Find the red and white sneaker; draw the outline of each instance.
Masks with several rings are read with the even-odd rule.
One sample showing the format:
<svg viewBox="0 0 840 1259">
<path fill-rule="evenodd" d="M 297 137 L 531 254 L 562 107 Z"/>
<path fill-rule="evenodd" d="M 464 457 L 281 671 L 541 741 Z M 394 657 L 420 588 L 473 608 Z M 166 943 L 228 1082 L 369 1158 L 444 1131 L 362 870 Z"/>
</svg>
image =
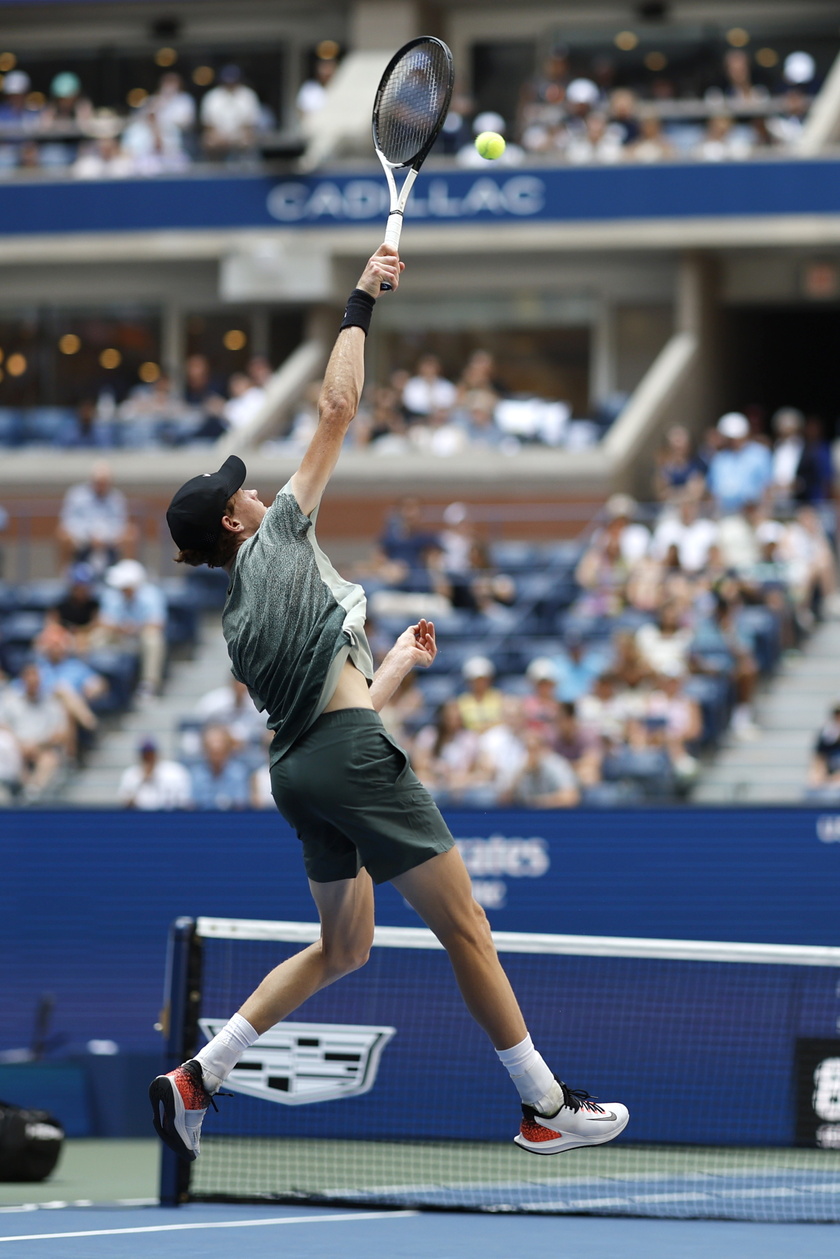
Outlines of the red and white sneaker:
<svg viewBox="0 0 840 1259">
<path fill-rule="evenodd" d="M 584 1090 L 569 1090 L 564 1083 L 558 1080 L 563 1093 L 564 1102 L 556 1114 L 549 1117 L 538 1114 L 532 1106 L 522 1103 L 523 1116 L 520 1131 L 513 1139 L 522 1149 L 538 1154 L 549 1155 L 576 1148 L 607 1143 L 623 1131 L 629 1121 L 629 1110 L 621 1103 L 600 1105 Z"/>
<path fill-rule="evenodd" d="M 216 1106 L 212 1096 L 204 1086 L 200 1062 L 191 1059 L 167 1074 L 156 1077 L 148 1089 L 153 1111 L 155 1130 L 163 1142 L 177 1155 L 186 1161 L 193 1161 L 199 1156 L 201 1126 L 209 1105 Z"/>
</svg>

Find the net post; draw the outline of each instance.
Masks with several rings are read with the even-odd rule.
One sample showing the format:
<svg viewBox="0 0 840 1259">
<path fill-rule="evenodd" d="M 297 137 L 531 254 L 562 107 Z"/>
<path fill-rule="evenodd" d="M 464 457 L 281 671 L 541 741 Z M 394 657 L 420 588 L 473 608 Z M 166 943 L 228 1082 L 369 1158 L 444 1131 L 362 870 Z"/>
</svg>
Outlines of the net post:
<svg viewBox="0 0 840 1259">
<path fill-rule="evenodd" d="M 201 952 L 195 919 L 181 916 L 172 923 L 169 934 L 162 1024 L 165 1038 L 162 1069 L 164 1073 L 173 1069 L 194 1053 L 197 1034 L 197 1015 L 200 997 Z M 186 1201 L 189 1188 L 190 1166 L 167 1148 L 162 1147 L 159 1196 L 162 1204 L 176 1206 Z"/>
</svg>

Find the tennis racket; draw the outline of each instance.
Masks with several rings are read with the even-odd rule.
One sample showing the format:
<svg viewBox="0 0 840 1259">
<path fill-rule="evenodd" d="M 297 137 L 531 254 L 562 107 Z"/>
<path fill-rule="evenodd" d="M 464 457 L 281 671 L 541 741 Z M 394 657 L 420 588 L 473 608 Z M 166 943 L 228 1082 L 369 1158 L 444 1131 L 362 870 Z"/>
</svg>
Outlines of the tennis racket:
<svg viewBox="0 0 840 1259">
<path fill-rule="evenodd" d="M 446 44 L 434 37 L 419 37 L 407 43 L 392 57 L 381 78 L 374 101 L 372 116 L 373 144 L 388 181 L 390 208 L 384 241 L 395 248 L 399 247 L 404 211 L 412 186 L 423 163 L 439 133 L 448 112 L 454 80 L 453 56 Z M 409 167 L 402 189 L 398 194 L 394 171 Z M 384 282 L 380 287 L 386 291 L 392 286 Z"/>
</svg>

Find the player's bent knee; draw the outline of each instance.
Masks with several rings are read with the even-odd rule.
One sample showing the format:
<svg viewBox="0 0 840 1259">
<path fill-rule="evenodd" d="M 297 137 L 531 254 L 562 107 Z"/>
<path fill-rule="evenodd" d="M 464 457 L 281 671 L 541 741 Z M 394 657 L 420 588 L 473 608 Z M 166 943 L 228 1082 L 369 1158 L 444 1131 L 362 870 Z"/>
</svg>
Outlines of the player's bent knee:
<svg viewBox="0 0 840 1259">
<path fill-rule="evenodd" d="M 327 972 L 332 979 L 337 979 L 360 969 L 369 961 L 370 949 L 369 945 L 347 945 L 323 950 Z"/>
</svg>

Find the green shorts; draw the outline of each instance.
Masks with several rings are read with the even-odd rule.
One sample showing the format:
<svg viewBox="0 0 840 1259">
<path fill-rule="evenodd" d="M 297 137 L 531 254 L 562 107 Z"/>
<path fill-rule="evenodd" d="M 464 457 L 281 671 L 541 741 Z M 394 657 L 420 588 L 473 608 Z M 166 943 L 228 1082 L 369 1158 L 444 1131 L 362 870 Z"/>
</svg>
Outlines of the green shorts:
<svg viewBox="0 0 840 1259">
<path fill-rule="evenodd" d="M 301 839 L 307 876 L 316 883 L 355 878 L 362 866 L 377 884 L 388 881 L 454 846 L 453 838 L 432 798 L 410 767 L 408 756 L 385 729 L 377 711 L 353 707 L 323 714 L 271 769 L 272 793 L 278 808 Z"/>
</svg>

